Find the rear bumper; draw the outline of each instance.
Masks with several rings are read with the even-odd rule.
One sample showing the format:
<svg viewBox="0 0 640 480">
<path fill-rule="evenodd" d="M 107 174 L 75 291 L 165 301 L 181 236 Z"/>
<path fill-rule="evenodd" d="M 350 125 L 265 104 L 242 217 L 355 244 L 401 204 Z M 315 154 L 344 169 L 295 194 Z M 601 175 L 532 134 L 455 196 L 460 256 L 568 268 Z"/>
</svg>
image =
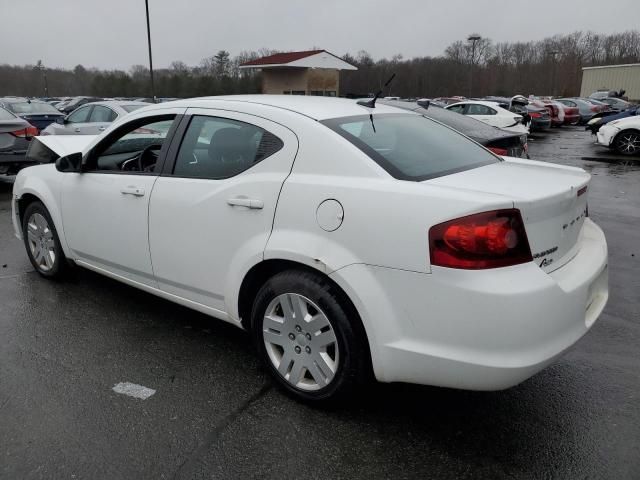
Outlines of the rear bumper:
<svg viewBox="0 0 640 480">
<path fill-rule="evenodd" d="M 533 263 L 484 271 L 466 271 L 433 267 L 431 275 L 363 265 L 353 265 L 334 272 L 332 277 L 347 290 L 359 310 L 369 337 L 375 374 L 380 381 L 391 382 L 396 381 L 475 390 L 499 390 L 518 384 L 551 363 L 584 335 L 602 312 L 608 297 L 607 247 L 603 232 L 587 218 L 581 232 L 579 253 L 568 263 L 549 275 Z"/>
<path fill-rule="evenodd" d="M 549 119 L 532 119 L 531 125 L 531 129 L 534 130 L 540 130 L 549 129 L 551 126 L 551 120 Z"/>
</svg>

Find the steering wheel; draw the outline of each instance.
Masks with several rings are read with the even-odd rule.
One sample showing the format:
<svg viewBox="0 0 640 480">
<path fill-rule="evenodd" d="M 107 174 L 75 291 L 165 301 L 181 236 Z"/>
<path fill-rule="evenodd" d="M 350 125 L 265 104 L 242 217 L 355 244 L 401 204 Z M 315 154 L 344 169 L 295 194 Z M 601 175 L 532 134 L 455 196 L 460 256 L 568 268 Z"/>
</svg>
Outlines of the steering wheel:
<svg viewBox="0 0 640 480">
<path fill-rule="evenodd" d="M 151 144 L 144 148 L 136 158 L 138 169 L 140 172 L 144 171 L 148 171 L 145 166 L 143 162 L 144 159 L 147 154 L 152 152 L 152 150 L 159 150 L 160 146 L 156 144 Z M 152 155 L 157 159 L 158 155 L 155 151 Z M 154 161 L 152 165 L 156 163 Z"/>
</svg>

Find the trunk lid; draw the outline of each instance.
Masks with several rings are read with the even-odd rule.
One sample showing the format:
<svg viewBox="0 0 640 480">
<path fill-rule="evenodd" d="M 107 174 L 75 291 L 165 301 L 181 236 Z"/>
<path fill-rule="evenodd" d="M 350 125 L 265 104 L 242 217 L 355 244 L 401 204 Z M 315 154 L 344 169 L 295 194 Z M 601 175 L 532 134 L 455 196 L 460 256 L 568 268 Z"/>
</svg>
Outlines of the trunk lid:
<svg viewBox="0 0 640 480">
<path fill-rule="evenodd" d="M 586 216 L 587 192 L 590 175 L 581 169 L 521 159 L 508 158 L 503 162 L 497 163 L 450 175 L 429 180 L 426 183 L 469 191 L 474 191 L 507 197 L 521 212 L 534 262 L 546 272 L 550 272 L 562 266 L 574 257 L 578 249 L 577 240 Z"/>
</svg>

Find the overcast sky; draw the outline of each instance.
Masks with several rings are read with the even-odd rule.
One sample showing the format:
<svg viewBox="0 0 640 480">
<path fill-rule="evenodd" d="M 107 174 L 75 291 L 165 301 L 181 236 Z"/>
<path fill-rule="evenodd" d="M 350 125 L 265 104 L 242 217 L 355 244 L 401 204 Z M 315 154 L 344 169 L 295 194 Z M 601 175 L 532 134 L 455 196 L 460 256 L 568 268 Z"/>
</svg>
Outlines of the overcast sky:
<svg viewBox="0 0 640 480">
<path fill-rule="evenodd" d="M 556 34 L 582 30 L 611 33 L 640 27 L 640 0 L 319 0 L 149 0 L 154 67 L 165 67 L 175 60 L 181 60 L 192 66 L 221 49 L 229 50 L 233 56 L 243 50 L 257 50 L 262 47 L 283 50 L 302 50 L 317 46 L 338 55 L 366 50 L 376 59 L 399 53 L 409 57 L 441 54 L 450 43 L 475 31 L 496 41 L 537 40 Z M 46 66 L 71 68 L 78 64 L 91 67 L 128 69 L 132 64 L 147 64 L 146 35 L 144 0 L 0 0 L 0 17 L 3 21 L 0 30 L 0 63 L 33 64 L 41 58 Z"/>
</svg>

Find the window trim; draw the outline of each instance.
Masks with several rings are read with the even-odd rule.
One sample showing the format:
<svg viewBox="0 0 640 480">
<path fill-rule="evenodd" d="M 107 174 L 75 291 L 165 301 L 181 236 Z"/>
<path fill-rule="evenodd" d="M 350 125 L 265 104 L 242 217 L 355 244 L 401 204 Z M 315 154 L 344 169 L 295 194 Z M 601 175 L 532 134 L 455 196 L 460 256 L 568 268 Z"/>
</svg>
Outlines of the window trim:
<svg viewBox="0 0 640 480">
<path fill-rule="evenodd" d="M 83 157 L 81 168 L 81 174 L 104 174 L 127 175 L 160 176 L 164 169 L 167 157 L 170 147 L 173 142 L 178 126 L 182 124 L 184 115 L 173 113 L 167 113 L 163 114 L 158 114 L 142 117 L 132 120 L 120 126 L 115 130 L 111 132 L 97 144 Z M 121 171 L 115 170 L 101 170 L 91 169 L 90 165 L 95 163 L 95 152 L 97 148 L 106 143 L 110 142 L 121 135 L 123 131 L 129 130 L 131 125 L 134 125 L 134 129 L 140 126 L 157 121 L 168 120 L 171 116 L 174 119 L 159 153 L 157 165 L 154 172 Z"/>
<path fill-rule="evenodd" d="M 175 140 L 168 151 L 161 175 L 164 177 L 194 179 L 212 181 L 228 180 L 244 173 L 248 171 L 280 151 L 284 148 L 284 140 L 279 136 L 264 127 L 245 121 L 219 115 L 208 115 L 201 113 L 193 113 L 184 115 L 179 129 L 177 129 L 174 136 Z M 186 136 L 189 127 L 194 117 L 201 117 L 214 118 L 238 122 L 253 126 L 271 134 L 280 140 L 281 144 L 280 148 L 247 168 L 230 176 L 213 178 L 198 176 L 194 176 L 174 175 L 174 171 L 178 155 Z"/>
</svg>

